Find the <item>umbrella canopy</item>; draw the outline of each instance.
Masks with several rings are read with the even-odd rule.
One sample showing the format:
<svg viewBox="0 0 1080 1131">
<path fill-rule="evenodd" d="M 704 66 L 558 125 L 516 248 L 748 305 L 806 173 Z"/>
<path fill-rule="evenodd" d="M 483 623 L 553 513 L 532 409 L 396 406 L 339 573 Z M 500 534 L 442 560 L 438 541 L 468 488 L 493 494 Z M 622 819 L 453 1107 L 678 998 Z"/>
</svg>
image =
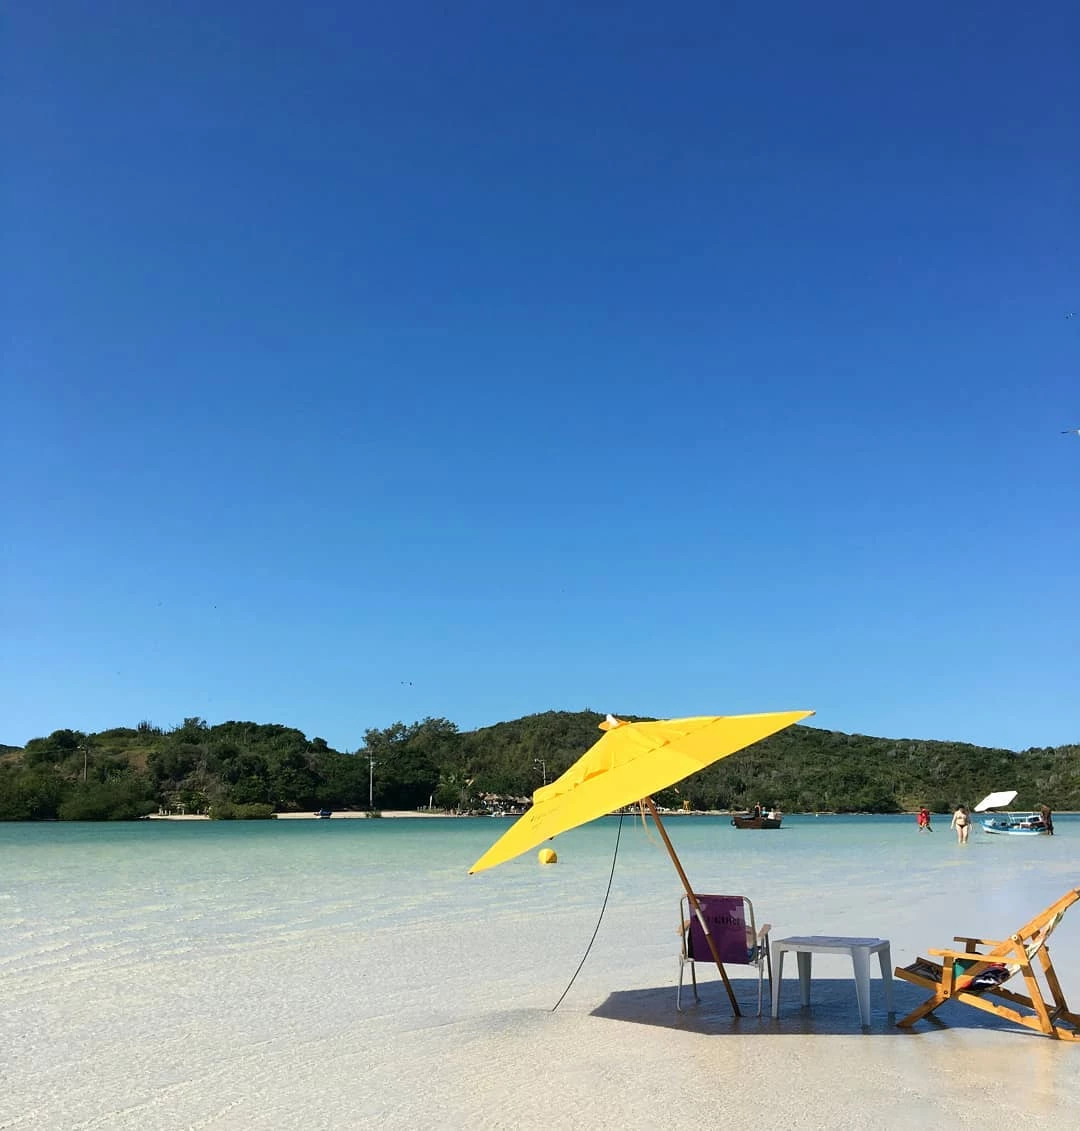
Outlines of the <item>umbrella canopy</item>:
<svg viewBox="0 0 1080 1131">
<path fill-rule="evenodd" d="M 1017 796 L 1017 790 L 1008 790 L 989 794 L 977 804 L 974 807 L 974 811 L 981 812 L 1009 805 Z"/>
<path fill-rule="evenodd" d="M 548 839 L 625 806 L 641 801 L 723 758 L 814 714 L 806 710 L 733 716 L 707 716 L 637 723 L 623 722 L 610 716 L 600 726 L 606 733 L 557 780 L 534 791 L 534 805 L 472 866 L 469 873 L 476 873 L 516 857 Z"/>
</svg>

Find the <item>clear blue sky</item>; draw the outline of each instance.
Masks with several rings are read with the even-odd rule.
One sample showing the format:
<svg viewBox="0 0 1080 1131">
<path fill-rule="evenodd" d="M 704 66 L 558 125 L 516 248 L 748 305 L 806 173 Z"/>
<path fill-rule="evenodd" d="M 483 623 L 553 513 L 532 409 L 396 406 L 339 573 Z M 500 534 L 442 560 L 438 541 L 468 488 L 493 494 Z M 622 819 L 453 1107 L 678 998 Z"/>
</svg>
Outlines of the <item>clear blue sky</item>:
<svg viewBox="0 0 1080 1131">
<path fill-rule="evenodd" d="M 465 729 L 555 707 L 675 715 L 813 707 L 825 728 L 1022 747 L 1080 741 L 1080 437 L 1058 434 L 1080 424 L 1080 10 L 1075 3 L 821 4 L 177 3 L 88 2 L 15 5 L 3 32 L 2 592 L 0 596 L 0 742 L 17 743 L 62 726 L 173 725 L 186 716 L 283 722 L 352 750 L 368 727 L 445 715 Z"/>
</svg>

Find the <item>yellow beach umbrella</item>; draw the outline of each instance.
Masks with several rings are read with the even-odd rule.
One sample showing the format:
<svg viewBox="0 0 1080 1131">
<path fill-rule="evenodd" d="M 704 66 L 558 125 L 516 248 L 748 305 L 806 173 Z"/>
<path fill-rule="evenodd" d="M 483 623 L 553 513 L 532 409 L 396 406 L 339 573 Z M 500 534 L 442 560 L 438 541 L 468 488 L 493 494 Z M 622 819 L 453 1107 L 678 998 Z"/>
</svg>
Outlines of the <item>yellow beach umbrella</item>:
<svg viewBox="0 0 1080 1131">
<path fill-rule="evenodd" d="M 729 716 L 705 716 L 637 723 L 625 722 L 609 716 L 599 727 L 606 733 L 557 780 L 534 791 L 533 805 L 469 870 L 473 874 L 514 858 L 546 840 L 623 807 L 641 802 L 652 816 L 705 933 L 735 1011 L 740 1013 L 720 958 L 694 894 L 652 800 L 653 794 L 678 782 L 713 763 L 814 714 L 810 710 Z"/>
</svg>

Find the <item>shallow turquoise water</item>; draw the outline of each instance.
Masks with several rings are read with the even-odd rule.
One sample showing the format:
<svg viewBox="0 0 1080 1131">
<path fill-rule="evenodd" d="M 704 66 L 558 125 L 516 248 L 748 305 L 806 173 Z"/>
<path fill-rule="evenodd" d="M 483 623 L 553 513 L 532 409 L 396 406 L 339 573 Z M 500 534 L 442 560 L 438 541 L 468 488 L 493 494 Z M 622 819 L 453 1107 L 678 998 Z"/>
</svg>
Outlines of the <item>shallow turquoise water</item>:
<svg viewBox="0 0 1080 1131">
<path fill-rule="evenodd" d="M 547 1112 L 547 1126 L 637 1126 L 627 1050 L 666 1066 L 673 1042 L 703 1070 L 714 1053 L 706 1037 L 731 1030 L 724 1010 L 699 1024 L 672 1013 L 679 881 L 654 831 L 608 817 L 557 839 L 558 865 L 540 868 L 533 853 L 471 878 L 466 870 L 511 822 L 493 819 L 440 819 L 0 825 L 0 995 L 0 1046 L 10 1050 L 0 1097 L 0 1127 L 205 1127 L 519 1125 L 493 1117 L 482 1096 L 496 1087 L 515 1105 L 535 1099 L 531 1057 L 549 1058 L 572 1107 Z M 666 826 L 697 889 L 749 894 L 775 934 L 833 933 L 890 937 L 897 964 L 964 931 L 1005 934 L 1078 882 L 1079 818 L 1060 816 L 1056 838 L 1002 838 L 978 833 L 962 849 L 941 817 L 933 835 L 918 834 L 912 817 L 788 817 L 779 831 L 739 831 L 723 817 L 671 816 Z M 860 1043 L 847 970 L 824 959 L 822 999 L 811 1019 L 745 1020 L 759 1038 L 731 1054 L 767 1089 L 778 1040 L 809 1033 L 871 1055 L 880 1088 L 904 1093 L 903 1050 L 968 1051 L 972 1034 L 1038 1060 L 1046 1087 L 1020 1100 L 1067 1122 L 1078 1114 L 1058 1076 L 1079 1064 L 1080 1049 L 1034 1051 L 1031 1039 L 971 1020 L 908 1045 Z M 1080 913 L 1060 929 L 1054 952 L 1068 992 L 1080 998 Z M 610 899 L 589 958 L 558 1014 L 548 1014 L 584 954 L 604 897 L 618 834 L 619 846 Z M 603 1014 L 624 993 L 645 995 L 643 1017 L 665 1019 L 656 1031 Z M 594 1071 L 580 1078 L 561 1058 L 590 1048 Z M 877 1032 L 890 1043 L 896 1039 L 875 998 Z M 417 1092 L 417 1080 L 445 1118 L 436 1118 Z M 310 1111 L 312 1089 L 323 1098 L 319 1112 Z"/>
</svg>

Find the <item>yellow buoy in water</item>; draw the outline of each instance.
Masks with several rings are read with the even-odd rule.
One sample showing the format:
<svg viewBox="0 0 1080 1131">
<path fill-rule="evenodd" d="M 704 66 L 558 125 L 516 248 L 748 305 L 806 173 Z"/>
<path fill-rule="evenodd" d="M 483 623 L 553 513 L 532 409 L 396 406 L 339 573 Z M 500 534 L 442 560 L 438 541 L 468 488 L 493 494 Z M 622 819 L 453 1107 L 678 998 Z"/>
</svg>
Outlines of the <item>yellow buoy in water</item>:
<svg viewBox="0 0 1080 1131">
<path fill-rule="evenodd" d="M 538 861 L 542 864 L 553 864 L 557 862 L 557 855 L 555 851 L 549 848 L 541 848 L 538 853 Z"/>
</svg>

